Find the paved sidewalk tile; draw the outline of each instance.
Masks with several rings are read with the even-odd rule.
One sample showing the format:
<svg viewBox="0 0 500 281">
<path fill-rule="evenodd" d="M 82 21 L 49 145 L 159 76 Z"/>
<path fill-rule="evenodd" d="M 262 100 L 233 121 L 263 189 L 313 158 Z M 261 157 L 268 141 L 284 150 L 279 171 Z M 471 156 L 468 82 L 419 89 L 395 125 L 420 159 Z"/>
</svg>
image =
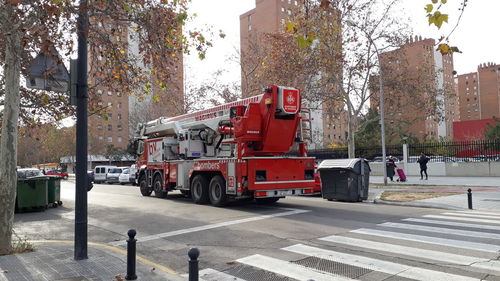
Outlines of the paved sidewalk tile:
<svg viewBox="0 0 500 281">
<path fill-rule="evenodd" d="M 473 209 L 479 210 L 483 209 L 500 210 L 500 192 L 472 192 L 472 201 Z M 413 201 L 416 202 L 436 203 L 443 204 L 463 208 L 468 208 L 468 203 L 467 194 L 461 194 L 459 195 L 445 196 L 441 197 L 433 198 L 423 200 Z"/>
<path fill-rule="evenodd" d="M 0 256 L 0 281 L 44 281 L 85 281 L 89 280 L 96 281 L 100 280 L 107 281 L 116 280 L 115 275 L 121 275 L 124 281 L 126 273 L 126 257 L 117 255 L 95 247 L 88 247 L 88 253 L 89 259 L 78 261 L 74 260 L 73 255 L 73 244 L 58 245 L 52 244 L 44 244 L 35 246 L 36 250 L 35 252 L 14 255 Z M 151 268 L 138 262 L 137 269 L 138 280 L 179 280 L 180 278 L 176 276 L 169 276 L 157 270 L 152 272 Z"/>
</svg>

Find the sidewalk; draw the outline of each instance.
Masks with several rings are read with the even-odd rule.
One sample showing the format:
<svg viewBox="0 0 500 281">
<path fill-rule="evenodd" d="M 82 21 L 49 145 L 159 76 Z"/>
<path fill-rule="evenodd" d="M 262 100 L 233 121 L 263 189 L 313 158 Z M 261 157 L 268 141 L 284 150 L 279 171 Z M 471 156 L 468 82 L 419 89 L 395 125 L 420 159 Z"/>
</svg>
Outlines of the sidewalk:
<svg viewBox="0 0 500 281">
<path fill-rule="evenodd" d="M 500 210 L 500 178 L 496 177 L 429 177 L 429 180 L 422 180 L 418 177 L 409 177 L 407 182 L 402 183 L 389 181 L 387 186 L 383 186 L 383 176 L 374 176 L 370 178 L 370 196 L 374 203 L 381 204 L 421 207 L 463 210 L 468 208 L 467 189 L 472 189 L 472 201 L 473 209 L 478 210 Z M 463 194 L 454 195 L 414 201 L 408 202 L 393 202 L 385 201 L 380 199 L 381 194 L 386 190 L 416 192 L 463 192 Z"/>
<path fill-rule="evenodd" d="M 74 260 L 74 251 L 72 243 L 65 243 L 65 241 L 52 241 L 49 243 L 35 243 L 35 252 L 14 255 L 0 256 L 0 281 L 74 281 L 101 280 L 105 281 L 118 280 L 125 280 L 126 272 L 126 256 L 121 248 L 115 248 L 114 252 L 111 246 L 89 243 L 88 252 L 89 259 L 78 261 Z M 146 280 L 150 281 L 169 280 L 175 281 L 182 280 L 187 280 L 178 275 L 170 274 L 164 271 L 162 267 L 143 259 L 138 258 L 136 265 L 136 274 L 139 280 Z M 188 258 L 186 253 L 186 264 Z"/>
</svg>

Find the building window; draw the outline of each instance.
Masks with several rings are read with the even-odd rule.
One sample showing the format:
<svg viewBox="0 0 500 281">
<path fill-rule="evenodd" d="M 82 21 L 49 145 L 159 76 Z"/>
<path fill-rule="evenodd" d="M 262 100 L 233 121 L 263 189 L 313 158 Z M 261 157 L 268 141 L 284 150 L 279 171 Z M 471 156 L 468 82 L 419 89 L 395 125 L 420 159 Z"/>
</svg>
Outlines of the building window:
<svg viewBox="0 0 500 281">
<path fill-rule="evenodd" d="M 120 109 L 121 109 L 122 105 L 121 103 L 117 103 L 117 108 Z"/>
<path fill-rule="evenodd" d="M 103 128 L 103 127 L 100 123 L 97 127 L 98 130 L 102 130 Z"/>
<path fill-rule="evenodd" d="M 252 18 L 252 15 L 249 15 L 248 18 L 249 23 L 250 22 Z"/>
<path fill-rule="evenodd" d="M 107 92 L 108 96 L 112 96 L 112 92 L 110 91 Z"/>
<path fill-rule="evenodd" d="M 281 12 L 285 13 L 283 12 L 285 12 L 285 8 L 283 7 L 281 7 Z"/>
<path fill-rule="evenodd" d="M 112 137 L 108 137 L 107 140 L 108 142 L 112 142 L 112 140 L 113 142 Z"/>
<path fill-rule="evenodd" d="M 291 0 L 288 0 L 288 4 L 291 4 Z"/>
<path fill-rule="evenodd" d="M 122 137 L 118 137 L 117 140 L 118 142 L 122 142 Z"/>
<path fill-rule="evenodd" d="M 112 125 L 110 124 L 108 124 L 108 131 L 112 131 Z"/>
<path fill-rule="evenodd" d="M 122 119 L 122 115 L 120 114 L 121 113 L 117 114 L 117 119 L 120 120 Z"/>
<path fill-rule="evenodd" d="M 112 103 L 110 102 L 108 102 L 108 107 L 112 107 Z"/>
<path fill-rule="evenodd" d="M 103 136 L 100 136 L 98 137 L 99 141 L 103 141 Z"/>
<path fill-rule="evenodd" d="M 295 6 L 299 5 L 298 4 L 298 1 L 296 0 L 294 2 Z"/>
<path fill-rule="evenodd" d="M 103 91 L 101 90 L 97 90 L 97 93 L 100 95 L 102 95 Z"/>
<path fill-rule="evenodd" d="M 250 24 L 248 27 L 249 32 L 250 31 L 252 30 L 252 26 Z"/>
<path fill-rule="evenodd" d="M 116 95 L 117 97 L 121 97 L 122 96 L 121 92 L 117 92 Z"/>
<path fill-rule="evenodd" d="M 98 102 L 98 106 L 102 106 L 104 104 L 102 102 Z"/>
<path fill-rule="evenodd" d="M 285 19 L 281 19 L 281 23 L 284 24 L 285 24 Z"/>
<path fill-rule="evenodd" d="M 110 119 L 112 118 L 112 113 L 108 113 L 107 115 L 109 120 Z"/>
<path fill-rule="evenodd" d="M 117 125 L 117 129 L 118 131 L 122 131 L 123 130 L 122 125 Z"/>
</svg>

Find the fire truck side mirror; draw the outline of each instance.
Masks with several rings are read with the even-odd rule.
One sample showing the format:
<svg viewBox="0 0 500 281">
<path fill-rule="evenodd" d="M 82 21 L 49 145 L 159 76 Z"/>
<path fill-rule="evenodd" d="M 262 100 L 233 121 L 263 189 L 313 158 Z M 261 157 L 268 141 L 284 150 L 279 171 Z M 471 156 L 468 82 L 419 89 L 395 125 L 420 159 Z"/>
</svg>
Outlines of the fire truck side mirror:
<svg viewBox="0 0 500 281">
<path fill-rule="evenodd" d="M 137 153 L 138 155 L 142 155 L 144 151 L 144 141 L 140 140 L 137 143 Z"/>
</svg>

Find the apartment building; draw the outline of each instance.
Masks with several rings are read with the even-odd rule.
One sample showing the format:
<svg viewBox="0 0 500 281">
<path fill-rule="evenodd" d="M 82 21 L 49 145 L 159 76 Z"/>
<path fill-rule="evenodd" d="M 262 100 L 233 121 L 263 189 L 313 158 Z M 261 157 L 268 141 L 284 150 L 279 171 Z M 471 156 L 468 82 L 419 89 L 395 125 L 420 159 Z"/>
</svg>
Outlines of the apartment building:
<svg viewBox="0 0 500 281">
<path fill-rule="evenodd" d="M 466 121 L 488 119 L 495 117 L 500 117 L 500 64 L 491 63 L 484 63 L 479 65 L 476 72 L 474 72 L 458 75 L 457 79 L 457 88 L 458 92 L 460 121 Z"/>
<path fill-rule="evenodd" d="M 386 123 L 386 131 L 392 131 L 399 135 L 413 136 L 422 140 L 426 139 L 453 138 L 453 122 L 458 120 L 457 110 L 458 102 L 455 91 L 453 69 L 453 55 L 442 55 L 435 47 L 435 39 L 426 39 L 419 36 L 409 38 L 406 44 L 395 50 L 380 54 L 382 69 Z M 375 93 L 372 97 L 371 106 L 379 107 L 378 82 L 377 87 L 372 87 Z M 371 81 L 378 81 L 376 78 Z"/>
<path fill-rule="evenodd" d="M 299 13 L 304 4 L 302 0 L 255 0 L 255 8 L 240 15 L 240 43 L 242 74 L 242 91 L 243 97 L 254 95 L 260 93 L 260 89 L 268 83 L 276 83 L 268 80 L 265 74 L 253 75 L 255 70 L 265 63 L 264 59 L 268 54 L 266 48 L 269 40 L 272 40 L 273 36 L 264 37 L 273 33 L 277 37 L 285 31 L 285 25 L 290 17 L 295 13 Z M 328 102 L 314 101 L 304 101 L 305 107 L 309 108 L 311 113 L 311 133 L 312 139 L 310 143 L 311 148 L 322 148 L 334 143 L 345 143 L 347 130 L 345 112 L 342 105 L 334 104 Z M 293 80 L 294 76 L 289 78 L 284 80 Z M 298 85 L 288 85 L 291 86 L 300 86 Z"/>
</svg>

